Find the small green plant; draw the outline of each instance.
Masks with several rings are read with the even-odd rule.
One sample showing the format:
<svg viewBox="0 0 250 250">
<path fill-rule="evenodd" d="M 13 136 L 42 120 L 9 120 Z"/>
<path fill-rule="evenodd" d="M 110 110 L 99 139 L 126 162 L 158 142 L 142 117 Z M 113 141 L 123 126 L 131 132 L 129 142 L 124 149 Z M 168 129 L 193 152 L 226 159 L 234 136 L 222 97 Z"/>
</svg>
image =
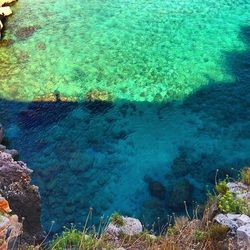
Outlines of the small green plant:
<svg viewBox="0 0 250 250">
<path fill-rule="evenodd" d="M 229 192 L 229 188 L 227 186 L 227 179 L 224 180 L 219 182 L 215 187 L 216 191 L 220 194 L 225 195 L 228 190 Z"/>
<path fill-rule="evenodd" d="M 50 248 L 48 248 L 52 250 L 71 249 L 88 250 L 97 249 L 101 249 L 105 247 L 105 249 L 110 249 L 106 243 L 95 235 L 87 234 L 74 228 L 70 228 L 70 229 L 66 228 L 61 235 L 57 235 L 50 243 Z"/>
<path fill-rule="evenodd" d="M 206 239 L 207 237 L 207 233 L 205 231 L 197 230 L 194 232 L 195 241 L 202 241 Z"/>
<path fill-rule="evenodd" d="M 207 234 L 210 239 L 218 241 L 224 240 L 226 238 L 227 234 L 228 233 L 230 229 L 227 227 L 223 225 L 217 224 L 213 224 L 209 226 L 207 230 Z"/>
<path fill-rule="evenodd" d="M 250 168 L 246 168 L 241 171 L 241 175 L 242 183 L 243 181 L 246 185 L 250 185 Z"/>
<path fill-rule="evenodd" d="M 240 213 L 244 210 L 246 209 L 246 204 L 245 204 L 243 199 L 239 199 L 234 196 L 230 191 L 228 191 L 223 195 L 221 196 L 218 203 L 218 207 L 222 212 L 227 213 Z"/>
<path fill-rule="evenodd" d="M 131 236 L 123 233 L 121 231 L 118 236 L 119 241 L 122 243 L 121 247 L 124 246 L 130 246 L 129 250 L 130 249 L 139 249 L 137 248 L 138 246 L 140 250 L 141 249 L 144 247 L 144 249 L 151 249 L 150 246 L 152 246 L 155 242 L 159 240 L 159 238 L 153 235 L 149 234 L 149 232 L 147 231 L 143 231 L 143 232 Z"/>
<path fill-rule="evenodd" d="M 76 229 L 73 228 L 69 229 L 65 228 L 65 231 L 59 236 L 55 236 L 54 241 L 53 239 L 50 245 L 52 249 L 61 249 L 65 248 L 74 247 L 78 246 L 81 241 L 81 232 Z"/>
<path fill-rule="evenodd" d="M 180 232 L 176 226 L 174 225 L 169 225 L 169 227 L 168 227 L 166 235 L 169 236 L 174 236 L 179 234 Z"/>
<path fill-rule="evenodd" d="M 110 218 L 111 223 L 117 226 L 121 227 L 125 225 L 125 223 L 122 217 L 118 212 L 114 212 Z"/>
<path fill-rule="evenodd" d="M 194 233 L 195 240 L 201 242 L 199 241 L 204 241 L 209 239 L 215 241 L 220 241 L 225 239 L 228 232 L 229 232 L 229 228 L 223 225 L 217 224 L 213 224 L 206 228 L 205 231 L 200 230 L 196 230 Z"/>
</svg>

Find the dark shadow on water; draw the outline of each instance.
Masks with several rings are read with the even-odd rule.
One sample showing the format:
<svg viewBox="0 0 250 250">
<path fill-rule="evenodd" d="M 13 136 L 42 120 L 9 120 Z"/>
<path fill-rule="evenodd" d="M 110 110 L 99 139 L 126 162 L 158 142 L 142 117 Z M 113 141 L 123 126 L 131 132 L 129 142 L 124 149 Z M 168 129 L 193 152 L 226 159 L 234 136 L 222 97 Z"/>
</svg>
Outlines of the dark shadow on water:
<svg viewBox="0 0 250 250">
<path fill-rule="evenodd" d="M 228 174 L 236 177 L 239 169 L 250 163 L 250 27 L 243 27 L 241 35 L 248 48 L 242 53 L 235 52 L 226 54 L 227 69 L 235 78 L 235 83 L 223 83 L 211 81 L 209 85 L 189 96 L 181 103 L 147 103 L 119 101 L 114 103 L 96 102 L 42 102 L 24 103 L 2 100 L 0 104 L 0 120 L 6 129 L 7 139 L 11 146 L 19 150 L 21 158 L 34 170 L 33 180 L 40 188 L 43 204 L 43 223 L 47 229 L 53 219 L 57 222 L 53 232 L 60 230 L 62 226 L 70 223 L 83 224 L 90 206 L 94 208 L 93 222 L 97 223 L 101 216 L 109 216 L 115 209 L 125 214 L 139 217 L 149 226 L 156 221 L 154 229 L 158 230 L 158 225 L 166 222 L 167 215 L 173 212 L 182 213 L 184 209 L 183 201 L 186 200 L 190 209 L 197 202 L 203 202 L 206 198 L 207 188 L 213 187 L 216 169 L 219 169 L 219 179 Z"/>
</svg>

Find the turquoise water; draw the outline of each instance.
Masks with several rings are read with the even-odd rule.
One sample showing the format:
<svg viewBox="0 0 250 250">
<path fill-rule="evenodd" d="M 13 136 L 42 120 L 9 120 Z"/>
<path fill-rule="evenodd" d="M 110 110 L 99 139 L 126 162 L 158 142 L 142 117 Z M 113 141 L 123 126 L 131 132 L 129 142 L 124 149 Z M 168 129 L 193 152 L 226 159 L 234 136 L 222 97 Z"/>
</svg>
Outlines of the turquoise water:
<svg viewBox="0 0 250 250">
<path fill-rule="evenodd" d="M 3 60 L 0 74 L 4 76 L 8 71 L 8 76 L 1 81 L 1 87 L 5 90 L 0 93 L 3 99 L 29 101 L 51 93 L 56 90 L 69 99 L 83 100 L 89 92 L 98 90 L 109 94 L 109 99 L 113 100 L 120 99 L 131 101 L 172 101 L 187 96 L 208 83 L 209 79 L 225 82 L 234 81 L 233 76 L 226 71 L 224 66 L 225 62 L 224 53 L 231 51 L 243 51 L 246 47 L 239 37 L 240 27 L 249 24 L 249 0 L 222 0 L 168 1 L 164 0 L 94 1 L 67 1 L 21 0 L 14 6 L 14 15 L 9 21 L 6 33 L 6 39 L 12 39 L 16 42 L 10 47 L 0 49 Z M 20 30 L 32 26 L 34 33 L 20 35 Z"/>
<path fill-rule="evenodd" d="M 1 89 L 0 120 L 6 129 L 7 142 L 20 152 L 20 156 L 34 171 L 33 180 L 40 188 L 42 199 L 42 222 L 47 229 L 53 219 L 56 223 L 52 231 L 57 232 L 64 225 L 71 223 L 79 224 L 83 223 L 90 207 L 94 207 L 93 222 L 97 222 L 102 216 L 107 216 L 116 210 L 124 214 L 138 217 L 150 228 L 153 222 L 166 223 L 168 214 L 184 212 L 183 200 L 186 200 L 190 209 L 195 202 L 202 203 L 206 196 L 207 189 L 213 185 L 216 169 L 221 177 L 228 173 L 237 176 L 237 170 L 250 163 L 250 86 L 249 44 L 250 38 L 250 1 L 233 0 L 201 1 L 162 1 L 158 0 L 98 1 L 25 1 L 20 0 L 13 8 L 14 14 L 8 21 L 4 39 L 11 39 L 10 46 L 0 46 L 0 83 Z M 54 102 L 54 92 L 59 93 L 62 101 Z"/>
</svg>

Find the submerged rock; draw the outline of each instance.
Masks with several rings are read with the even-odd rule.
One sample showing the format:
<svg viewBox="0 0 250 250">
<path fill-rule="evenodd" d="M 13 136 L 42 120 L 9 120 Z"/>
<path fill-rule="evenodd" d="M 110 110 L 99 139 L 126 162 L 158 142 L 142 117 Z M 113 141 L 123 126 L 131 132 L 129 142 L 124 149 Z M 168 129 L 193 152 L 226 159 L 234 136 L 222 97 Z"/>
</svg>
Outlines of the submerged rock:
<svg viewBox="0 0 250 250">
<path fill-rule="evenodd" d="M 0 47 L 4 47 L 11 46 L 14 42 L 14 40 L 8 39 L 2 39 L 4 40 L 0 40 Z M 1 21 L 0 23 L 0 30 L 1 28 Z"/>
<path fill-rule="evenodd" d="M 112 101 L 113 98 L 111 94 L 106 91 L 98 90 L 92 90 L 90 91 L 86 94 L 85 99 L 88 101 L 105 101 L 107 102 Z"/>
<path fill-rule="evenodd" d="M 33 33 L 40 27 L 34 26 L 31 26 L 27 27 L 23 27 L 18 29 L 15 34 L 18 39 L 20 40 L 24 40 L 28 38 L 33 35 Z"/>
<path fill-rule="evenodd" d="M 36 46 L 37 48 L 41 50 L 45 50 L 46 48 L 46 44 L 43 42 L 39 42 Z"/>
<path fill-rule="evenodd" d="M 150 194 L 153 196 L 163 200 L 166 196 L 166 190 L 165 188 L 160 182 L 156 181 L 150 181 L 148 184 Z"/>
<path fill-rule="evenodd" d="M 170 192 L 169 198 L 167 201 L 167 205 L 172 209 L 176 211 L 183 210 L 184 208 L 184 202 L 190 203 L 191 201 L 193 188 L 190 182 L 185 178 L 181 179 L 180 179 L 175 182 L 173 187 L 171 191 Z"/>
</svg>

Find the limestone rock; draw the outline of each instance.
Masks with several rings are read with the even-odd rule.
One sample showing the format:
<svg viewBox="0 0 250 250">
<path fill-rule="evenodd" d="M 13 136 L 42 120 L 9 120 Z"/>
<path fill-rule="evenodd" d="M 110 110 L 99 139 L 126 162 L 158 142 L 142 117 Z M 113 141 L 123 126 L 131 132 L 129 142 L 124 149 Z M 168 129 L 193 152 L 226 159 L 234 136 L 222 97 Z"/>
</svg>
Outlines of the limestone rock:
<svg viewBox="0 0 250 250">
<path fill-rule="evenodd" d="M 227 217 L 227 216 L 223 214 L 219 214 L 215 216 L 214 221 L 218 223 L 219 224 L 223 225 L 231 229 L 233 234 L 234 233 L 235 233 L 238 227 L 237 223 L 233 220 Z"/>
<path fill-rule="evenodd" d="M 4 198 L 0 196 L 0 248 L 1 250 L 10 249 L 14 249 L 14 246 L 18 236 L 22 233 L 22 224 L 18 222 L 18 216 L 16 215 L 10 215 L 11 209 L 10 209 L 8 201 Z"/>
<path fill-rule="evenodd" d="M 248 224 L 243 226 L 242 226 L 237 229 L 237 242 L 239 247 L 241 248 L 238 248 L 244 250 L 248 250 L 250 246 L 250 224 Z"/>
<path fill-rule="evenodd" d="M 250 225 L 250 217 L 244 214 L 242 214 L 241 216 L 240 214 L 240 218 L 239 216 L 236 221 L 238 225 L 238 226 L 242 226 L 248 224 Z"/>
<path fill-rule="evenodd" d="M 0 6 L 9 5 L 15 2 L 17 0 L 0 0 Z"/>
<path fill-rule="evenodd" d="M 14 157 L 18 156 L 18 151 L 14 149 L 6 149 L 5 152 L 9 154 L 14 158 Z"/>
<path fill-rule="evenodd" d="M 231 214 L 229 213 L 225 215 L 231 220 L 235 221 L 242 215 L 240 214 Z"/>
<path fill-rule="evenodd" d="M 248 186 L 240 182 L 229 182 L 228 184 L 227 182 L 227 187 L 228 187 L 230 192 L 235 194 L 237 198 L 246 199 L 250 199 L 250 192 Z"/>
<path fill-rule="evenodd" d="M 10 7 L 8 6 L 4 7 L 0 7 L 0 15 L 9 16 L 12 14 L 12 11 Z"/>
<path fill-rule="evenodd" d="M 34 236 L 38 241 L 42 240 L 43 234 L 42 228 L 40 222 L 40 215 L 41 211 L 40 204 L 40 196 L 37 189 L 32 188 L 30 176 L 32 171 L 28 168 L 27 168 L 26 164 L 20 161 L 16 161 L 12 158 L 11 154 L 4 152 L 0 151 L 0 194 L 8 200 L 14 214 L 17 214 L 20 218 L 24 217 L 23 229 L 24 233 L 23 235 L 23 239 L 30 243 L 34 242 Z"/>
<path fill-rule="evenodd" d="M 134 235 L 141 233 L 143 229 L 141 222 L 137 219 L 130 217 L 123 217 L 122 215 L 123 222 L 124 220 L 124 225 L 122 226 L 115 225 L 112 223 L 111 223 L 107 226 L 106 233 L 109 235 L 117 236 L 121 233 L 131 236 Z"/>
</svg>

